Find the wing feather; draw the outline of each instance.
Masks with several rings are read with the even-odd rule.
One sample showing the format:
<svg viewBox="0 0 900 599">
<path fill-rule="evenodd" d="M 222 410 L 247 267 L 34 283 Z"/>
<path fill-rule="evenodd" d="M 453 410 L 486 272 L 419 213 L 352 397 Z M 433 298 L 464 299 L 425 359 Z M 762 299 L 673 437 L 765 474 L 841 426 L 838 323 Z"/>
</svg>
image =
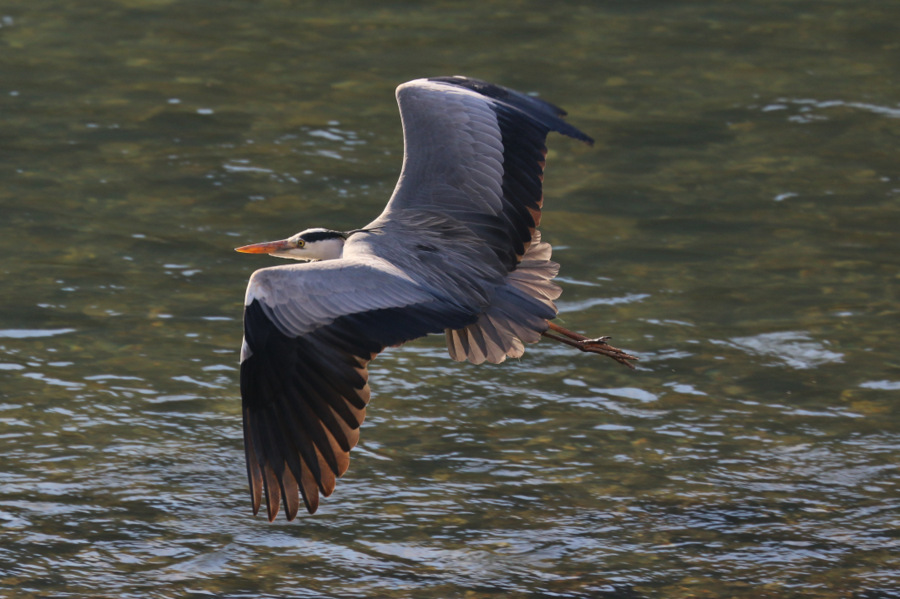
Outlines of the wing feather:
<svg viewBox="0 0 900 599">
<path fill-rule="evenodd" d="M 411 210 L 438 210 L 462 221 L 490 247 L 508 271 L 513 271 L 527 249 L 540 219 L 542 200 L 542 176 L 546 152 L 545 139 L 550 130 L 593 144 L 591 138 L 562 120 L 563 110 L 542 100 L 478 80 L 461 77 L 439 77 L 406 82 L 396 89 L 403 124 L 405 149 L 401 177 L 385 210 L 373 225 L 389 222 L 399 212 Z M 473 211 L 492 220 L 490 228 L 468 216 Z M 506 232 L 503 236 L 493 233 L 498 226 Z"/>
<path fill-rule="evenodd" d="M 523 353 L 523 342 L 534 342 L 555 312 L 556 287 L 549 281 L 557 272 L 537 232 L 543 204 L 542 184 L 547 132 L 554 131 L 591 143 L 592 139 L 562 120 L 563 110 L 545 101 L 463 76 L 413 80 L 396 90 L 404 129 L 405 154 L 400 179 L 382 215 L 346 241 L 342 259 L 262 269 L 252 275 L 246 292 L 241 371 L 245 451 L 254 514 L 265 501 L 268 518 L 274 519 L 283 500 L 288 520 L 296 517 L 301 500 L 310 514 L 318 508 L 320 494 L 329 495 L 349 464 L 349 452 L 357 444 L 370 396 L 367 365 L 382 349 L 431 333 L 447 331 L 448 348 L 453 358 L 495 362 Z"/>
<path fill-rule="evenodd" d="M 262 269 L 250 277 L 244 319 L 244 348 L 241 369 L 245 448 L 252 505 L 256 514 L 264 497 L 268 518 L 274 519 L 283 500 L 288 520 L 297 516 L 301 498 L 308 512 L 316 512 L 320 495 L 331 495 L 337 478 L 347 470 L 350 450 L 356 445 L 370 395 L 366 364 L 385 347 L 476 321 L 478 306 L 454 303 L 413 280 L 391 264 L 363 254 L 354 258 Z"/>
<path fill-rule="evenodd" d="M 281 493 L 284 500 L 286 514 L 291 519 L 295 517 L 299 510 L 299 487 L 297 482 L 294 468 L 292 466 L 284 471 L 281 483 Z"/>
</svg>

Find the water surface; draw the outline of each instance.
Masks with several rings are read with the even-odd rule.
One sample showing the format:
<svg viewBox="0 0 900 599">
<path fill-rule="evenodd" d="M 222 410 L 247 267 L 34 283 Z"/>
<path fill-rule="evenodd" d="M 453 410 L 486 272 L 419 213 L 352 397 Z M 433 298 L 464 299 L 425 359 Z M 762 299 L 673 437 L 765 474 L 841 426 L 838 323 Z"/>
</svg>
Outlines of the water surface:
<svg viewBox="0 0 900 599">
<path fill-rule="evenodd" d="M 3 306 L 0 322 L 0 588 L 11 597 L 457 597 L 898 597 L 898 455 L 900 212 L 897 8 L 884 2 L 617 2 L 333 3 L 124 0 L 87 3 L 13 0 L 0 8 L 0 187 Z M 378 215 L 396 180 L 403 148 L 392 88 L 411 77 L 463 73 L 534 92 L 569 109 L 571 121 L 597 139 L 594 148 L 551 136 L 543 230 L 562 266 L 561 322 L 569 328 L 607 335 L 642 358 L 637 372 L 543 342 L 500 367 L 450 362 L 438 337 L 388 351 L 371 364 L 373 402 L 349 471 L 315 516 L 269 524 L 250 515 L 241 444 L 237 367 L 243 288 L 250 273 L 272 259 L 238 255 L 230 248 L 319 226 L 350 230 Z"/>
</svg>

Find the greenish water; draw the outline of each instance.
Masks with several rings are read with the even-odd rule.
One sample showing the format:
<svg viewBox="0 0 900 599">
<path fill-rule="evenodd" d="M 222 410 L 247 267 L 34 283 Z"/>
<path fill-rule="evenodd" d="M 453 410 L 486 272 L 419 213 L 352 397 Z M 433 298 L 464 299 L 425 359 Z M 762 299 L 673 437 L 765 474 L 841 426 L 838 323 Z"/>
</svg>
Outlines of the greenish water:
<svg viewBox="0 0 900 599">
<path fill-rule="evenodd" d="M 0 595 L 14 597 L 808 597 L 877 599 L 900 596 L 898 457 L 900 361 L 896 340 L 900 310 L 899 5 L 885 2 L 623 2 L 335 3 L 133 0 L 81 3 L 13 0 L 0 7 L 0 189 L 3 310 L 0 325 Z M 237 371 L 243 291 L 249 273 L 273 260 L 237 255 L 231 248 L 317 226 L 351 229 L 378 215 L 396 180 L 402 151 L 393 87 L 415 77 L 460 73 L 534 92 L 569 109 L 571 121 L 599 141 L 592 149 L 555 135 L 550 140 L 543 230 L 563 268 L 562 322 L 570 328 L 609 336 L 642 358 L 637 371 L 543 342 L 508 364 L 478 367 L 451 362 L 438 337 L 386 352 L 370 367 L 374 399 L 349 471 L 316 515 L 290 523 L 251 517 L 242 456 Z"/>
</svg>

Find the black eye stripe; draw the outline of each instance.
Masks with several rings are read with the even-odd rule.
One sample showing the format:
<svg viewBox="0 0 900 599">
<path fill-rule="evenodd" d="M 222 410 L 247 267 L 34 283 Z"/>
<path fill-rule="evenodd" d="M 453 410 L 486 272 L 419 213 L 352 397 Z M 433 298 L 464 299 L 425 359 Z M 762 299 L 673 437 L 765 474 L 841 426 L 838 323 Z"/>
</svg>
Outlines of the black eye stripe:
<svg viewBox="0 0 900 599">
<path fill-rule="evenodd" d="M 330 239 L 346 239 L 346 235 L 344 233 L 337 231 L 316 231 L 314 232 L 306 233 L 301 236 L 301 239 L 307 242 L 312 242 Z"/>
</svg>

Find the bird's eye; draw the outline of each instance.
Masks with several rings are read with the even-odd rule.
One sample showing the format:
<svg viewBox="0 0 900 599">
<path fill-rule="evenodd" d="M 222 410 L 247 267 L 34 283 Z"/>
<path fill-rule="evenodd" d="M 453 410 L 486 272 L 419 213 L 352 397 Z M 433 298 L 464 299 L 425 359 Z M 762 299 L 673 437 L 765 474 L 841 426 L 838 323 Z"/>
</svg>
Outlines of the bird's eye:
<svg viewBox="0 0 900 599">
<path fill-rule="evenodd" d="M 303 248 L 304 248 L 306 244 L 305 240 L 301 239 L 298 239 L 297 242 L 297 247 L 302 249 Z"/>
</svg>

